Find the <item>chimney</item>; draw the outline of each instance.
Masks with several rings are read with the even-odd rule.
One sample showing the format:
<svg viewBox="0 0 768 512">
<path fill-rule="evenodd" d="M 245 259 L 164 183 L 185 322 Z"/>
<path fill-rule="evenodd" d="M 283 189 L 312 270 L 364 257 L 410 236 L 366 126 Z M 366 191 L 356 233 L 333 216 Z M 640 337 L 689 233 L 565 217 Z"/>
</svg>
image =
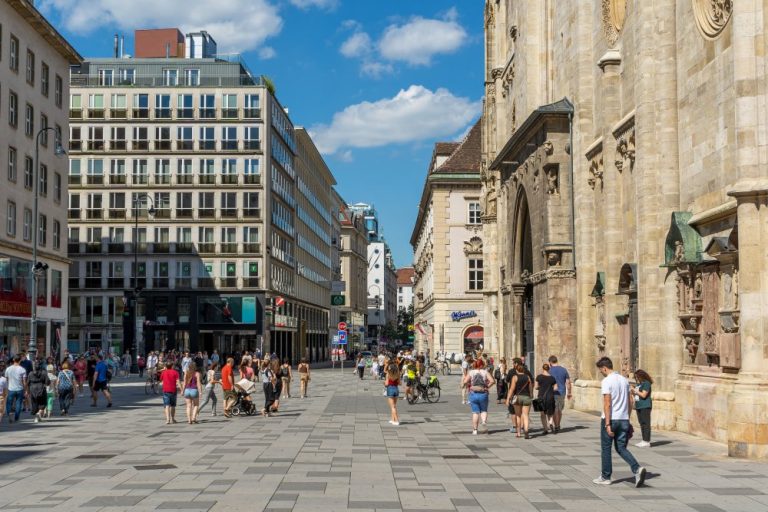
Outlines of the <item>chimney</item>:
<svg viewBox="0 0 768 512">
<path fill-rule="evenodd" d="M 114 38 L 114 57 L 117 58 L 118 58 L 118 45 L 119 37 L 117 33 L 115 33 Z"/>
<path fill-rule="evenodd" d="M 121 36 L 120 39 L 120 46 L 119 57 L 122 58 L 123 58 L 124 54 L 124 36 Z"/>
</svg>

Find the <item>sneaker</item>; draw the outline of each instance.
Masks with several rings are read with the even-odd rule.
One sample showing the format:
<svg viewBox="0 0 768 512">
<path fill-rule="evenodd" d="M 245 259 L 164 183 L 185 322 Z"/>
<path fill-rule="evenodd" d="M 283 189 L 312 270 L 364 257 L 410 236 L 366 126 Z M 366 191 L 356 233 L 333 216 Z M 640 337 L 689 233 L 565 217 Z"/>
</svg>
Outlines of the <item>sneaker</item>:
<svg viewBox="0 0 768 512">
<path fill-rule="evenodd" d="M 400 424 L 401 423 L 396 421 L 391 423 L 393 424 L 391 425 L 395 426 L 399 426 Z"/>
<path fill-rule="evenodd" d="M 112 406 L 112 403 L 110 402 L 109 402 L 106 407 L 109 408 L 113 407 Z"/>
<path fill-rule="evenodd" d="M 478 433 L 478 431 L 477 430 L 473 430 L 472 433 L 472 435 L 477 435 Z"/>
<path fill-rule="evenodd" d="M 34 419 L 34 423 L 39 423 L 40 421 L 40 417 L 36 415 Z"/>
<path fill-rule="evenodd" d="M 516 433 L 516 429 L 515 427 L 511 427 L 509 430 L 510 433 Z"/>
<path fill-rule="evenodd" d="M 646 470 L 644 467 L 640 467 L 635 475 L 635 487 L 641 487 L 644 483 L 646 476 Z"/>
<path fill-rule="evenodd" d="M 602 485 L 611 485 L 612 481 L 609 479 L 605 479 L 601 474 L 601 476 L 593 480 L 594 485 L 595 484 Z"/>
<path fill-rule="evenodd" d="M 481 423 L 480 428 L 481 431 L 485 434 L 489 433 L 488 432 L 488 427 L 486 423 Z"/>
<path fill-rule="evenodd" d="M 651 447 L 651 442 L 641 441 L 637 443 L 634 446 L 642 448 Z"/>
</svg>

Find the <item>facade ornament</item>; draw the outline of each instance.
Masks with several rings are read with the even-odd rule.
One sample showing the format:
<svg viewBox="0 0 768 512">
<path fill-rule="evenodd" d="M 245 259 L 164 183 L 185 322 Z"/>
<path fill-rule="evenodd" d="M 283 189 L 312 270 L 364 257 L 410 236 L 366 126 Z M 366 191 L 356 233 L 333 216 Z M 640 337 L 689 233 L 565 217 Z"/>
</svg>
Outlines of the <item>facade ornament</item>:
<svg viewBox="0 0 768 512">
<path fill-rule="evenodd" d="M 483 244 L 482 240 L 478 237 L 473 237 L 469 240 L 464 242 L 464 251 L 465 255 L 474 254 L 478 254 L 483 252 Z"/>
<path fill-rule="evenodd" d="M 497 210 L 497 200 L 496 181 L 493 175 L 487 183 L 487 189 L 485 199 L 484 217 L 495 217 Z"/>
<path fill-rule="evenodd" d="M 623 133 L 616 136 L 616 152 L 617 154 L 615 163 L 618 171 L 621 172 L 625 169 L 632 171 L 634 167 L 635 159 L 635 134 L 634 123 Z"/>
<path fill-rule="evenodd" d="M 596 310 L 596 316 L 594 336 L 595 342 L 599 351 L 604 351 L 606 346 L 606 326 L 605 303 L 604 297 L 600 295 L 595 297 L 595 302 L 594 306 Z"/>
<path fill-rule="evenodd" d="M 602 0 L 602 22 L 604 35 L 610 46 L 614 46 L 618 40 L 626 18 L 627 0 Z"/>
<path fill-rule="evenodd" d="M 486 27 L 489 27 L 494 24 L 495 20 L 495 12 L 492 0 L 486 0 L 485 18 L 486 22 Z"/>
<path fill-rule="evenodd" d="M 518 35 L 518 29 L 517 25 L 512 25 L 509 30 L 509 34 L 512 40 L 514 41 L 517 39 Z"/>
<path fill-rule="evenodd" d="M 503 74 L 503 68 L 499 67 L 491 69 L 491 76 L 493 80 L 497 80 L 501 78 Z"/>
<path fill-rule="evenodd" d="M 547 195 L 559 195 L 559 173 L 557 165 L 551 165 L 546 168 L 547 188 Z"/>
<path fill-rule="evenodd" d="M 561 251 L 548 251 L 546 254 L 547 265 L 550 267 L 558 267 L 561 265 L 561 261 L 562 255 Z"/>
<path fill-rule="evenodd" d="M 599 186 L 601 191 L 603 187 L 603 160 L 602 153 L 593 158 L 590 164 L 589 171 L 590 175 L 588 179 L 588 183 L 592 190 L 594 190 Z"/>
<path fill-rule="evenodd" d="M 691 362 L 695 361 L 698 352 L 699 342 L 699 336 L 686 336 L 684 338 L 685 348 L 689 355 Z"/>
<path fill-rule="evenodd" d="M 553 143 L 549 140 L 547 140 L 542 144 L 542 149 L 543 147 L 544 151 L 547 156 L 551 156 L 552 155 L 554 151 L 554 147 Z"/>
<path fill-rule="evenodd" d="M 733 10 L 733 0 L 693 0 L 693 9 L 696 22 L 698 28 L 703 37 L 710 40 L 719 37 L 731 18 Z"/>
</svg>

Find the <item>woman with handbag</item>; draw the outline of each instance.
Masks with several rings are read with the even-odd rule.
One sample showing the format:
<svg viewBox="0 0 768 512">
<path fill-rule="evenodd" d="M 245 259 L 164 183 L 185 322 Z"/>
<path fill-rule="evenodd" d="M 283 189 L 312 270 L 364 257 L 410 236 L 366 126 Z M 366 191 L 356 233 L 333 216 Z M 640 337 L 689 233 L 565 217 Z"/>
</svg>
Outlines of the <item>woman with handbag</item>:
<svg viewBox="0 0 768 512">
<path fill-rule="evenodd" d="M 497 403 L 499 406 L 506 397 L 508 389 L 507 388 L 507 374 L 508 370 L 507 366 L 506 357 L 501 357 L 499 366 L 496 369 L 494 375 L 495 379 L 497 383 Z"/>
<path fill-rule="evenodd" d="M 525 439 L 529 439 L 529 414 L 531 403 L 531 379 L 522 362 L 516 361 L 513 374 L 509 384 L 509 388 L 506 400 L 506 404 L 509 410 L 510 414 L 514 414 L 514 421 L 516 429 L 516 437 L 521 438 L 521 429 L 524 434 Z"/>
<path fill-rule="evenodd" d="M 634 396 L 634 401 L 637 417 L 641 428 L 642 440 L 634 445 L 642 448 L 651 446 L 651 416 L 652 406 L 651 393 L 653 381 L 650 375 L 642 369 L 637 369 L 634 375 L 638 386 L 631 386 L 631 391 Z"/>
<path fill-rule="evenodd" d="M 549 374 L 550 365 L 545 363 L 542 368 L 542 373 L 536 377 L 535 389 L 538 390 L 538 396 L 533 402 L 534 410 L 541 413 L 541 419 L 544 431 L 543 436 L 550 432 L 554 433 L 555 390 L 558 390 L 556 379 Z"/>
</svg>

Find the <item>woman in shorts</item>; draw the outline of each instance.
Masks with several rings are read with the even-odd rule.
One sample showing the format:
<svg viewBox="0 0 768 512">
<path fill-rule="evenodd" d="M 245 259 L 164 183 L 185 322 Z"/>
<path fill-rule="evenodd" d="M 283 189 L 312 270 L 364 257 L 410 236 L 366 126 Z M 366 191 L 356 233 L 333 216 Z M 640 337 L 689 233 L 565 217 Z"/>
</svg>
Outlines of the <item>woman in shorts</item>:
<svg viewBox="0 0 768 512">
<path fill-rule="evenodd" d="M 399 426 L 399 417 L 397 411 L 397 403 L 399 395 L 400 371 L 397 365 L 391 362 L 387 367 L 385 374 L 385 385 L 386 395 L 390 406 L 391 416 L 389 423 L 395 426 Z"/>
<path fill-rule="evenodd" d="M 463 379 L 464 387 L 468 389 L 468 401 L 471 407 L 472 413 L 472 434 L 477 436 L 479 426 L 485 434 L 488 432 L 487 423 L 487 416 L 489 396 L 489 389 L 495 384 L 495 380 L 485 368 L 485 363 L 482 358 L 478 358 L 472 363 L 472 368 Z"/>
<path fill-rule="evenodd" d="M 306 358 L 302 358 L 302 359 L 297 368 L 297 370 L 300 376 L 300 395 L 301 399 L 306 398 L 307 394 L 308 387 L 308 383 L 310 379 L 310 368 L 308 362 Z"/>
<path fill-rule="evenodd" d="M 77 391 L 80 397 L 84 396 L 83 395 L 83 389 L 87 374 L 87 364 L 86 359 L 81 355 L 74 364 L 74 373 L 77 384 Z"/>
<path fill-rule="evenodd" d="M 516 437 L 520 438 L 523 431 L 525 439 L 529 439 L 529 412 L 531 404 L 532 385 L 530 377 L 524 365 L 519 360 L 515 360 L 515 368 L 509 383 L 509 390 L 506 399 L 506 404 L 511 414 L 514 414 L 514 419 L 516 430 Z"/>
<path fill-rule="evenodd" d="M 194 362 L 190 362 L 184 377 L 184 383 L 183 392 L 186 405 L 186 415 L 189 424 L 198 423 L 199 403 L 199 399 L 202 393 L 202 378 L 197 366 Z"/>
</svg>

